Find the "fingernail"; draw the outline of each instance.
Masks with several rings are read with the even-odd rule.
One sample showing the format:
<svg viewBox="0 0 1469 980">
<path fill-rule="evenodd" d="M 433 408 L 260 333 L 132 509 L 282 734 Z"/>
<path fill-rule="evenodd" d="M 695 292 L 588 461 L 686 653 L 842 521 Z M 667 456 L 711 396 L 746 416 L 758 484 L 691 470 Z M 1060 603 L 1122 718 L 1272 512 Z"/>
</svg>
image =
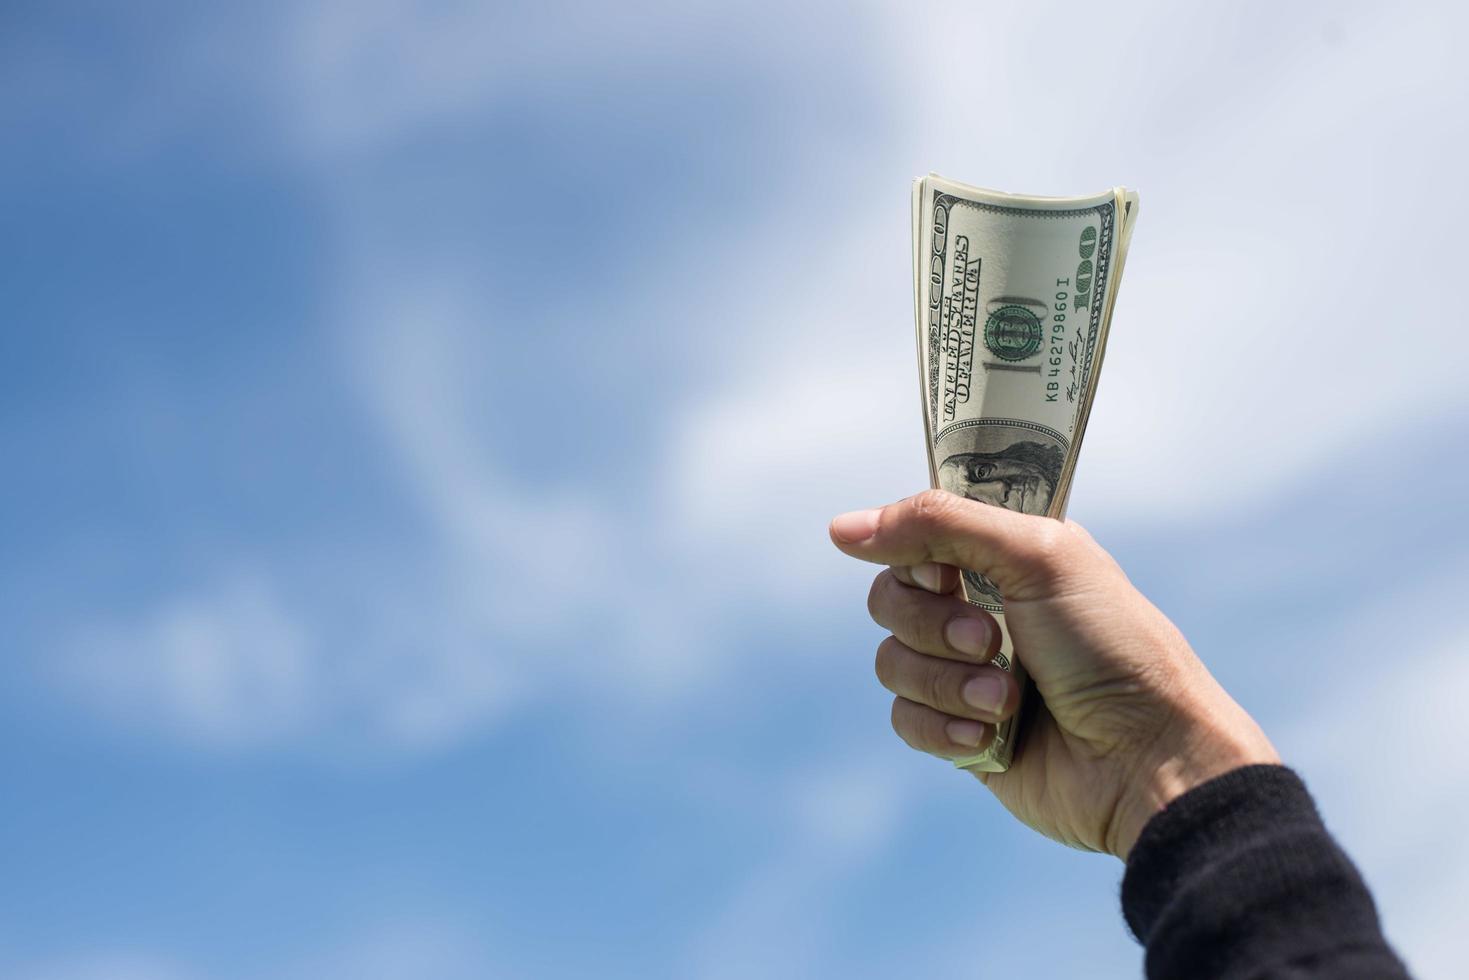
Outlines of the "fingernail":
<svg viewBox="0 0 1469 980">
<path fill-rule="evenodd" d="M 985 620 L 964 616 L 959 616 L 950 620 L 945 627 L 944 634 L 946 641 L 954 650 L 976 658 L 983 656 L 987 652 L 991 639 L 991 628 Z"/>
<path fill-rule="evenodd" d="M 831 528 L 835 535 L 847 543 L 857 543 L 867 540 L 876 532 L 881 511 L 877 508 L 867 510 L 850 512 L 839 516 L 832 521 Z"/>
<path fill-rule="evenodd" d="M 910 572 L 915 582 L 921 587 L 932 592 L 940 592 L 941 576 L 940 569 L 932 563 L 925 562 L 911 567 Z"/>
<path fill-rule="evenodd" d="M 1004 676 L 990 672 L 974 677 L 964 684 L 961 694 L 965 702 L 976 709 L 992 714 L 997 714 L 1004 706 L 1007 685 Z"/>
<path fill-rule="evenodd" d="M 980 745 L 984 732 L 984 726 L 978 722 L 966 720 L 954 720 L 947 723 L 946 732 L 949 738 L 953 743 L 976 749 Z"/>
</svg>

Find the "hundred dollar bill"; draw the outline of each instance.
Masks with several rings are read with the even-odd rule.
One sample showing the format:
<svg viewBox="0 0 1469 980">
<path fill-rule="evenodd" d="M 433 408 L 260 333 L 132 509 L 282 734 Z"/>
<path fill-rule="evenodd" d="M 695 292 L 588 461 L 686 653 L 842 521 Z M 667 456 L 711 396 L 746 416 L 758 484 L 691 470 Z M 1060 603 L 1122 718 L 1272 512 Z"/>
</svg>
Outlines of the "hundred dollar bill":
<svg viewBox="0 0 1469 980">
<path fill-rule="evenodd" d="M 915 180 L 913 191 L 915 314 L 921 391 L 931 485 L 987 503 L 1030 514 L 1063 517 L 1105 347 L 1109 324 L 1138 203 L 1137 195 L 1121 187 L 1087 198 L 1045 198 L 1006 194 L 962 185 L 932 175 Z M 1002 773 L 1011 765 L 1025 702 L 1034 698 L 1005 624 L 1003 597 L 991 580 L 968 569 L 960 576 L 966 600 L 993 613 L 1001 627 L 1002 645 L 994 663 L 1017 674 L 1023 694 L 1021 711 L 1001 726 L 985 752 L 955 761 L 957 767 Z"/>
</svg>

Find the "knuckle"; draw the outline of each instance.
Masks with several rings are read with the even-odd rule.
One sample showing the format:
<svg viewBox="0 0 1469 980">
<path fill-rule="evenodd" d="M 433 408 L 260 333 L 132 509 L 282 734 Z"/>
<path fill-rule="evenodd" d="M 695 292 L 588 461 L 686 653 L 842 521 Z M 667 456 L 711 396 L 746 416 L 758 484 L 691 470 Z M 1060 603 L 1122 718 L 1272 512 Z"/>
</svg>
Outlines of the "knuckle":
<svg viewBox="0 0 1469 980">
<path fill-rule="evenodd" d="M 891 726 L 896 735 L 911 748 L 919 752 L 933 753 L 941 741 L 936 741 L 934 733 L 934 720 L 917 705 L 900 697 L 896 697 L 893 702 L 891 712 Z"/>
<path fill-rule="evenodd" d="M 914 743 L 909 731 L 908 718 L 908 712 L 901 697 L 894 697 L 890 711 L 890 723 L 893 730 L 904 742 L 913 747 Z"/>
<path fill-rule="evenodd" d="M 1054 574 L 1066 565 L 1076 543 L 1075 537 L 1061 522 L 1048 518 L 1037 518 L 1032 526 L 1030 544 L 1031 560 L 1037 570 L 1049 574 Z"/>
<path fill-rule="evenodd" d="M 890 577 L 883 589 L 881 595 L 876 597 L 877 607 L 873 612 L 874 619 L 882 626 L 892 631 L 902 642 L 921 650 L 931 645 L 934 630 L 928 610 L 927 596 L 914 589 L 901 586 L 896 579 Z"/>
<path fill-rule="evenodd" d="M 870 617 L 877 623 L 882 624 L 884 612 L 887 606 L 894 578 L 891 570 L 884 570 L 875 577 L 868 594 L 867 607 Z"/>
<path fill-rule="evenodd" d="M 954 700 L 951 696 L 948 673 L 935 663 L 929 663 L 924 666 L 919 683 L 923 703 L 940 710 Z"/>
<path fill-rule="evenodd" d="M 947 752 L 953 743 L 948 734 L 947 727 L 951 719 L 943 715 L 935 715 L 930 720 L 930 733 L 931 743 L 936 751 L 941 750 Z"/>
<path fill-rule="evenodd" d="M 902 634 L 906 636 L 909 643 L 922 650 L 929 650 L 935 646 L 934 637 L 935 631 L 923 609 L 913 603 L 908 603 L 902 611 L 900 626 Z"/>
<path fill-rule="evenodd" d="M 875 673 L 882 686 L 892 689 L 896 673 L 898 653 L 897 642 L 894 637 L 889 637 L 880 643 L 877 649 L 874 664 Z"/>
<path fill-rule="evenodd" d="M 920 524 L 930 526 L 942 523 L 947 516 L 952 513 L 958 498 L 946 491 L 939 489 L 928 489 L 909 498 L 907 508 L 911 517 Z"/>
<path fill-rule="evenodd" d="M 928 712 L 923 721 L 922 732 L 918 741 L 924 751 L 941 756 L 950 743 L 945 728 L 947 722 L 944 716 Z"/>
</svg>

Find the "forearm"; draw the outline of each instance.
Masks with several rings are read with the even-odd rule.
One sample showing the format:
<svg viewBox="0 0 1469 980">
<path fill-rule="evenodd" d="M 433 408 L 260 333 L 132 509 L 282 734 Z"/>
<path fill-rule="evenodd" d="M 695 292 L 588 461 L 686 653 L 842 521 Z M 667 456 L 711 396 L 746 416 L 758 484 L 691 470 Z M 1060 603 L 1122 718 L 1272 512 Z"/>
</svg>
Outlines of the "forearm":
<svg viewBox="0 0 1469 980">
<path fill-rule="evenodd" d="M 1182 795 L 1146 825 L 1131 852 L 1123 885 L 1123 909 L 1130 927 L 1146 947 L 1148 978 L 1249 977 L 1407 977 L 1406 972 L 1384 939 L 1370 894 L 1354 866 L 1327 832 L 1304 786 L 1292 771 L 1278 766 L 1247 766 L 1225 774 Z"/>
</svg>

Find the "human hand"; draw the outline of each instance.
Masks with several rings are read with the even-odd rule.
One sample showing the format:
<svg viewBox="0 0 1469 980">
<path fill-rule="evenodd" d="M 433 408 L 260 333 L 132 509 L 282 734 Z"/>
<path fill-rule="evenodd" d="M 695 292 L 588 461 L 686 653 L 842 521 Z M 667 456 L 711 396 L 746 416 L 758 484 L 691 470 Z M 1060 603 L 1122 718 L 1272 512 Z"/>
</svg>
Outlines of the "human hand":
<svg viewBox="0 0 1469 980">
<path fill-rule="evenodd" d="M 1003 773 L 974 773 L 1016 817 L 1039 832 L 1073 847 L 1126 857 L 1147 819 L 1188 789 L 1239 766 L 1280 761 L 1264 733 L 1208 672 L 1176 627 L 1132 585 L 1119 566 L 1078 524 L 1020 514 L 933 489 L 886 507 L 842 515 L 831 522 L 831 539 L 845 554 L 892 567 L 876 576 L 868 606 L 875 622 L 894 633 L 877 647 L 877 676 L 894 695 L 892 727 L 912 747 L 947 759 L 977 754 L 993 737 L 994 724 L 1014 714 L 1020 699 L 1014 676 L 988 663 L 1000 646 L 995 618 L 961 598 L 957 568 L 971 569 L 990 577 L 1001 589 L 1015 655 L 1031 675 L 1042 702 L 1028 706 L 1024 733 L 1011 768 Z"/>
</svg>

